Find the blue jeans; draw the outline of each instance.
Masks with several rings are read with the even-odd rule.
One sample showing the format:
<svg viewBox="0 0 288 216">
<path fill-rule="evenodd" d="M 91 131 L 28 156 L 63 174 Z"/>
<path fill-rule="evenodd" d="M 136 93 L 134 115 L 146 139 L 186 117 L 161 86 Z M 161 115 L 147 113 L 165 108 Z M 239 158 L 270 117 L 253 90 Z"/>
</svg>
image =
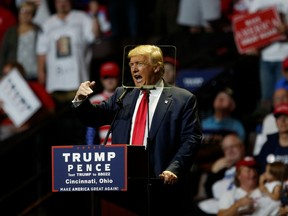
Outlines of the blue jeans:
<svg viewBox="0 0 288 216">
<path fill-rule="evenodd" d="M 261 101 L 272 101 L 272 99 L 276 83 L 283 75 L 282 74 L 282 62 L 280 61 L 271 62 L 260 60 L 260 79 L 261 97 Z"/>
</svg>

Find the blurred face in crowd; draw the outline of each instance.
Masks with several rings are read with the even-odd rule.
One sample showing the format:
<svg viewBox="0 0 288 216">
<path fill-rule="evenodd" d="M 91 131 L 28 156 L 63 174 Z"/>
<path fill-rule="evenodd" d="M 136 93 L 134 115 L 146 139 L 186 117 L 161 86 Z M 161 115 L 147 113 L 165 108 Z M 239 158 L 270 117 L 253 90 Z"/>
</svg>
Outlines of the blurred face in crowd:
<svg viewBox="0 0 288 216">
<path fill-rule="evenodd" d="M 169 63 L 165 63 L 164 65 L 164 69 L 165 71 L 163 77 L 164 80 L 168 83 L 173 85 L 174 83 L 175 85 L 175 77 L 176 71 L 174 65 L 173 65 Z"/>
<path fill-rule="evenodd" d="M 109 92 L 114 92 L 116 88 L 118 85 L 118 78 L 114 77 L 103 77 L 102 79 L 101 77 L 101 82 L 103 86 L 104 89 Z"/>
<path fill-rule="evenodd" d="M 26 3 L 22 4 L 22 5 L 19 10 L 19 14 L 18 19 L 20 24 L 28 24 L 32 22 L 34 14 L 35 14 L 36 7 L 37 6 L 32 3 Z"/>
<path fill-rule="evenodd" d="M 71 9 L 71 1 L 69 0 L 55 0 L 55 4 L 56 10 L 58 14 L 65 15 L 69 13 Z"/>
<path fill-rule="evenodd" d="M 273 105 L 274 107 L 280 104 L 284 103 L 288 103 L 288 92 L 287 90 L 283 88 L 278 88 L 280 89 L 275 90 L 273 97 Z"/>
<path fill-rule="evenodd" d="M 213 104 L 215 112 L 216 111 L 220 111 L 229 113 L 233 111 L 235 107 L 235 105 L 234 101 L 231 97 L 231 96 L 224 92 L 219 92 L 214 100 L 214 104 Z"/>
<path fill-rule="evenodd" d="M 232 134 L 230 135 L 226 135 L 223 139 L 221 143 L 222 151 L 223 149 L 224 157 L 226 158 L 233 164 L 237 162 L 244 157 L 244 145 L 237 135 Z"/>
<path fill-rule="evenodd" d="M 246 189 L 247 190 L 252 190 L 256 188 L 258 184 L 258 174 L 256 169 L 252 167 L 245 166 L 241 166 L 237 172 L 237 177 L 239 181 L 241 187 Z"/>
<path fill-rule="evenodd" d="M 283 114 L 276 117 L 276 124 L 280 135 L 281 134 L 287 134 L 288 132 L 288 115 Z"/>
<path fill-rule="evenodd" d="M 89 1 L 88 5 L 89 11 L 90 13 L 95 14 L 97 13 L 99 7 L 99 3 L 97 1 L 93 0 L 92 0 L 90 1 Z"/>
</svg>

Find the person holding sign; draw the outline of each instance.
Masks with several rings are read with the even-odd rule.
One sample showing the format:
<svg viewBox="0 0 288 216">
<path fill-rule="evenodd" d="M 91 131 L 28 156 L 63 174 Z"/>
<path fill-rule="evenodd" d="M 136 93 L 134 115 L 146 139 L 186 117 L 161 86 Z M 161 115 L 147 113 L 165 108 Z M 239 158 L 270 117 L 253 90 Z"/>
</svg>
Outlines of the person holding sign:
<svg viewBox="0 0 288 216">
<path fill-rule="evenodd" d="M 158 47 L 153 45 L 139 45 L 129 51 L 128 56 L 130 70 L 135 86 L 134 88 L 128 88 L 118 87 L 113 95 L 107 100 L 97 105 L 92 105 L 87 98 L 92 94 L 95 81 L 88 81 L 81 83 L 73 101 L 72 101 L 75 113 L 86 126 L 96 127 L 101 125 L 110 124 L 112 128 L 112 144 L 144 145 L 149 153 L 149 177 L 157 180 L 151 184 L 151 191 L 150 204 L 152 215 L 161 213 L 161 215 L 183 215 L 187 199 L 187 177 L 201 143 L 202 138 L 202 134 L 198 111 L 197 99 L 195 95 L 188 91 L 175 86 L 169 85 L 163 80 L 164 66 L 162 50 Z M 148 114 L 144 115 L 140 123 L 147 118 L 147 121 L 144 127 L 144 141 L 134 141 L 134 126 L 138 124 L 136 116 L 140 101 L 143 97 L 150 100 L 145 103 Z M 140 138 L 140 129 L 137 130 L 136 138 Z M 115 121 L 112 126 L 111 123 L 115 116 Z M 138 193 L 136 197 L 142 197 Z M 118 115 L 115 114 L 119 111 Z"/>
<path fill-rule="evenodd" d="M 54 114 L 55 110 L 55 103 L 53 99 L 50 94 L 46 91 L 45 87 L 37 81 L 31 80 L 27 80 L 25 77 L 26 72 L 22 64 L 16 61 L 10 61 L 4 65 L 2 73 L 3 74 L 0 78 L 0 87 L 1 91 L 0 98 L 0 141 L 5 140 L 15 135 L 26 131 Z M 36 100 L 40 102 L 39 108 L 35 109 L 35 101 L 31 102 L 32 98 L 30 94 L 26 93 L 30 89 L 35 94 Z M 8 81 L 13 87 L 8 95 L 7 93 L 8 89 L 6 85 Z M 13 73 L 17 73 L 20 76 L 7 77 Z M 23 88 L 19 88 L 23 85 L 22 83 L 27 84 L 27 89 Z M 5 102 L 9 101 L 11 103 L 10 106 L 6 106 Z M 12 113 L 11 106 L 15 108 Z M 6 100 L 3 99 L 3 94 L 6 98 Z M 25 101 L 28 97 L 30 101 Z M 5 92 L 1 90 L 5 88 Z"/>
<path fill-rule="evenodd" d="M 271 108 L 272 103 L 272 99 L 275 85 L 278 80 L 282 78 L 282 64 L 284 60 L 288 55 L 288 44 L 287 40 L 288 20 L 288 1 L 284 0 L 253 0 L 249 8 L 249 13 L 259 13 L 264 10 L 272 9 L 276 9 L 278 15 L 280 19 L 280 23 L 274 21 L 275 26 L 279 32 L 279 33 L 283 34 L 283 39 L 278 40 L 269 42 L 264 46 L 255 48 L 254 53 L 259 53 L 260 57 L 259 67 L 260 83 L 261 92 L 260 105 L 259 109 L 264 111 L 269 112 Z M 263 26 L 262 21 L 258 29 L 261 29 Z"/>
</svg>

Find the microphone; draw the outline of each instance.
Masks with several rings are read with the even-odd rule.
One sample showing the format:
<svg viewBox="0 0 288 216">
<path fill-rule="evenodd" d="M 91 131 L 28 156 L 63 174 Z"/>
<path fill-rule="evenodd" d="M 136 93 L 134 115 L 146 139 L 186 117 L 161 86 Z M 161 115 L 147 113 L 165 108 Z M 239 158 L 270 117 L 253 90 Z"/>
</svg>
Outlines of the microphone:
<svg viewBox="0 0 288 216">
<path fill-rule="evenodd" d="M 122 103 L 123 98 L 125 97 L 127 93 L 133 89 L 134 88 L 124 88 L 124 90 L 122 94 L 118 97 L 116 101 L 117 105 L 119 105 L 121 108 L 123 104 Z"/>
</svg>

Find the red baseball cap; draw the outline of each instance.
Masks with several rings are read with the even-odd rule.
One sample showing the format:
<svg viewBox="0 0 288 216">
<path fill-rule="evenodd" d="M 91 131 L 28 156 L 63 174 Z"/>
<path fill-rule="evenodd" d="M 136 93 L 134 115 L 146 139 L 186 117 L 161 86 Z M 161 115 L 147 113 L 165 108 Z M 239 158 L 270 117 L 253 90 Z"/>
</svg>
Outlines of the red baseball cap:
<svg viewBox="0 0 288 216">
<path fill-rule="evenodd" d="M 277 117 L 281 115 L 288 115 L 288 105 L 287 103 L 284 103 L 277 105 L 274 109 L 273 113 L 275 117 Z"/>
<path fill-rule="evenodd" d="M 165 63 L 169 63 L 176 67 L 180 66 L 179 65 L 179 64 L 178 60 L 172 57 L 168 56 L 166 56 L 165 58 L 164 56 L 163 62 Z"/>
<path fill-rule="evenodd" d="M 243 157 L 245 158 L 241 160 L 236 163 L 236 169 L 238 169 L 242 166 L 251 167 L 256 167 L 257 163 L 255 159 L 254 158 L 250 156 L 245 156 L 247 157 Z"/>
<path fill-rule="evenodd" d="M 113 77 L 118 78 L 120 73 L 120 69 L 117 63 L 113 62 L 105 62 L 107 63 L 103 63 L 100 68 L 100 76 L 101 78 L 108 77 Z"/>
</svg>

